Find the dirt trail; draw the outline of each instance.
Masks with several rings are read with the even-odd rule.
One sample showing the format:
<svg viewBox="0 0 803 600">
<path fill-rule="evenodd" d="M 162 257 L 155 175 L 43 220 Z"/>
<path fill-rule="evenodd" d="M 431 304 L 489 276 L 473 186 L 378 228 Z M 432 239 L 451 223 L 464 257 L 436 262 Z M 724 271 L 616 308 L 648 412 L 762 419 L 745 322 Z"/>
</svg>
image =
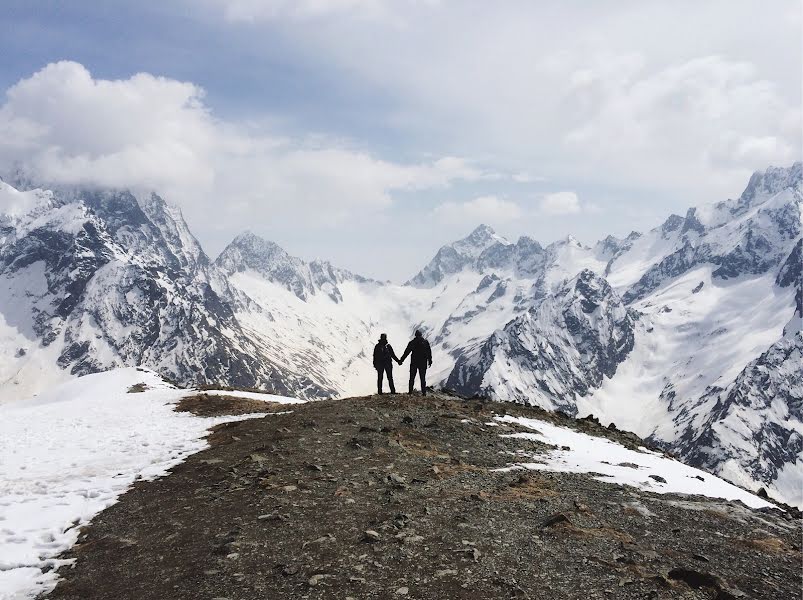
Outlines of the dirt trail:
<svg viewBox="0 0 803 600">
<path fill-rule="evenodd" d="M 590 599 L 625 598 L 745 598 L 788 599 L 800 597 L 800 522 L 775 513 L 751 511 L 740 504 L 650 493 L 595 481 L 586 475 L 490 471 L 507 464 L 511 450 L 543 451 L 543 444 L 499 437 L 506 428 L 483 425 L 499 411 L 541 418 L 613 438 L 634 448 L 641 442 L 633 436 L 529 408 L 449 398 L 396 395 L 276 407 L 276 415 L 219 426 L 210 437 L 211 448 L 192 456 L 159 481 L 136 484 L 118 503 L 97 516 L 69 556 L 77 559 L 75 567 L 60 570 L 63 580 L 48 597 L 63 599 L 138 599 L 417 598 L 422 599 L 499 598 Z M 186 403 L 184 409 L 213 413 L 251 410 L 255 407 L 214 400 L 210 404 Z"/>
</svg>

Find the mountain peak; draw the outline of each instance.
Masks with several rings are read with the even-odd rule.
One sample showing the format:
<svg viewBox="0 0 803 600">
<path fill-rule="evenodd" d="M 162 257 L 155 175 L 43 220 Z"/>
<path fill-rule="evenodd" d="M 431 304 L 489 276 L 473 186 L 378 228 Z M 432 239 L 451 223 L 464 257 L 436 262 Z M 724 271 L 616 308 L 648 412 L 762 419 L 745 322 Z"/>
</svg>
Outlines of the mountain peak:
<svg viewBox="0 0 803 600">
<path fill-rule="evenodd" d="M 215 264 L 229 274 L 236 272 L 251 269 L 260 272 L 269 272 L 279 263 L 283 264 L 292 263 L 292 257 L 278 245 L 255 234 L 251 230 L 246 230 L 235 237 L 216 259 Z"/>
<path fill-rule="evenodd" d="M 476 258 L 483 251 L 487 248 L 496 243 L 509 244 L 507 240 L 498 234 L 489 226 L 483 224 L 474 229 L 468 236 L 451 244 L 451 247 L 460 254 L 470 258 Z"/>
<path fill-rule="evenodd" d="M 803 184 L 803 163 L 797 161 L 788 167 L 778 167 L 770 166 L 766 170 L 754 172 L 739 200 L 740 205 L 749 205 L 759 196 L 776 194 L 788 188 L 800 188 Z"/>
<path fill-rule="evenodd" d="M 408 283 L 418 286 L 430 286 L 439 282 L 447 275 L 455 273 L 472 264 L 488 249 L 495 245 L 508 246 L 512 245 L 506 239 L 500 236 L 489 226 L 482 224 L 477 227 L 466 237 L 441 247 L 438 252 L 428 265 L 423 269 L 412 279 Z"/>
<path fill-rule="evenodd" d="M 491 227 L 485 224 L 481 224 L 472 231 L 469 237 L 480 236 L 484 237 L 488 236 L 492 236 L 496 235 L 495 230 Z"/>
<path fill-rule="evenodd" d="M 348 271 L 334 267 L 328 261 L 316 260 L 308 262 L 291 255 L 276 243 L 265 239 L 247 229 L 237 236 L 233 240 L 216 259 L 215 264 L 228 274 L 250 270 L 257 272 L 267 280 L 283 286 L 303 301 L 325 288 L 325 293 L 336 303 L 343 300 L 337 285 L 346 280 L 366 281 L 365 279 Z"/>
</svg>

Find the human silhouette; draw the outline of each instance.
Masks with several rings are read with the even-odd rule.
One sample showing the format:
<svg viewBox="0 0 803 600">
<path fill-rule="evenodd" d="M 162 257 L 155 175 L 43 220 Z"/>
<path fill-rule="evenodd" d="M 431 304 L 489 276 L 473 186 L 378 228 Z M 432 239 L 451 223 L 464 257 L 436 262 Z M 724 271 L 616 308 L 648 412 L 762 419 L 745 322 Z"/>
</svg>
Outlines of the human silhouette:
<svg viewBox="0 0 803 600">
<path fill-rule="evenodd" d="M 411 354 L 409 389 L 409 393 L 413 394 L 416 373 L 419 373 L 422 395 L 426 397 L 426 371 L 428 367 L 432 365 L 432 356 L 430 344 L 423 336 L 420 330 L 416 330 L 414 338 L 408 344 L 401 358 L 398 362 L 401 366 L 407 356 Z"/>
<path fill-rule="evenodd" d="M 378 394 L 383 394 L 383 375 L 386 374 L 391 394 L 396 394 L 395 389 L 392 372 L 394 360 L 400 363 L 391 345 L 388 343 L 386 334 L 382 333 L 379 340 L 374 349 L 373 360 L 374 367 L 377 371 L 377 386 Z"/>
</svg>

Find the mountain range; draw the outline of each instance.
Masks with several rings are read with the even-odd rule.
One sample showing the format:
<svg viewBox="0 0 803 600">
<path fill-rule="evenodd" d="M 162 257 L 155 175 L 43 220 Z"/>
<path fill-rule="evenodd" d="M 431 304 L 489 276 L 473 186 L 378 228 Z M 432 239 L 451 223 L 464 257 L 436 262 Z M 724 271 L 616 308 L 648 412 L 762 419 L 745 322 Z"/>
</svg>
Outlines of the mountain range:
<svg viewBox="0 0 803 600">
<path fill-rule="evenodd" d="M 123 366 L 148 366 L 181 385 L 213 384 L 257 388 L 309 399 L 358 395 L 372 389 L 371 347 L 381 331 L 401 346 L 417 327 L 431 340 L 435 362 L 429 381 L 462 393 L 530 404 L 630 430 L 690 462 L 750 489 L 766 488 L 772 496 L 791 504 L 803 505 L 803 328 L 801 324 L 801 208 L 803 204 L 803 168 L 798 164 L 754 173 L 740 197 L 672 215 L 656 229 L 619 238 L 610 236 L 589 247 L 570 236 L 545 246 L 526 236 L 511 242 L 483 225 L 463 239 L 445 246 L 406 284 L 373 281 L 322 261 L 308 262 L 292 256 L 277 245 L 247 232 L 236 237 L 214 261 L 205 254 L 178 211 L 156 194 L 98 188 L 59 188 L 0 182 L 0 399 L 31 395 L 71 377 Z"/>
</svg>

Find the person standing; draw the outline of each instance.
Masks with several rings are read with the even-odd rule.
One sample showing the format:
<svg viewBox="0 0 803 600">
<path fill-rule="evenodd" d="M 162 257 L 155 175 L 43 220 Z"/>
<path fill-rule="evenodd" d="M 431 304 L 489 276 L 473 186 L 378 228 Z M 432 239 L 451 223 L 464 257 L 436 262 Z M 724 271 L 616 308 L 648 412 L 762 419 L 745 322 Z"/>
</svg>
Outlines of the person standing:
<svg viewBox="0 0 803 600">
<path fill-rule="evenodd" d="M 393 368 L 393 361 L 395 360 L 401 364 L 392 347 L 388 342 L 386 333 L 382 333 L 379 340 L 374 349 L 373 360 L 374 367 L 377 371 L 377 389 L 380 396 L 383 392 L 383 376 L 387 374 L 387 379 L 391 394 L 396 394 L 395 389 L 392 372 Z"/>
<path fill-rule="evenodd" d="M 432 365 L 432 356 L 430 344 L 423 336 L 420 330 L 416 330 L 414 338 L 408 344 L 401 358 L 398 362 L 401 365 L 409 354 L 411 355 L 409 389 L 409 393 L 412 394 L 414 389 L 414 384 L 416 373 L 420 378 L 422 395 L 426 397 L 426 369 Z"/>
</svg>

